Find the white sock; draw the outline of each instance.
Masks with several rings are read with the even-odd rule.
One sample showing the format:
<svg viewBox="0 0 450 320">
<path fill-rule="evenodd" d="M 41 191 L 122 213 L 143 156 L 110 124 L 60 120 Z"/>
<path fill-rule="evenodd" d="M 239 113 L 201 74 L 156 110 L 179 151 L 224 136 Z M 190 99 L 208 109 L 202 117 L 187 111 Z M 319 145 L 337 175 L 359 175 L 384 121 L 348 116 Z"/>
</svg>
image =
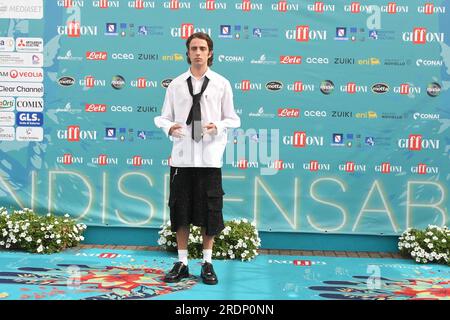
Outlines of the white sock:
<svg viewBox="0 0 450 320">
<path fill-rule="evenodd" d="M 203 249 L 203 262 L 205 262 L 212 263 L 212 249 Z"/>
<path fill-rule="evenodd" d="M 188 250 L 178 250 L 178 253 L 179 261 L 183 262 L 183 264 L 187 266 L 188 264 Z"/>
</svg>

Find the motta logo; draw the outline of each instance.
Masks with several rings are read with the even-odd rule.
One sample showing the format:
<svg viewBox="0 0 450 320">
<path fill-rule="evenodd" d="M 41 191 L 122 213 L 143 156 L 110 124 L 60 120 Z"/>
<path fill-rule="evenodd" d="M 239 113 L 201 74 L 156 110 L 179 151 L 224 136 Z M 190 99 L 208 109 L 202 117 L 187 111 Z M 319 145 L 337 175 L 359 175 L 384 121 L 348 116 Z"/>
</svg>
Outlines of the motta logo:
<svg viewBox="0 0 450 320">
<path fill-rule="evenodd" d="M 446 13 L 446 7 L 444 6 L 436 6 L 432 3 L 426 3 L 422 6 L 418 6 L 418 12 L 430 15 L 435 13 L 439 14 L 440 13 Z"/>
<path fill-rule="evenodd" d="M 102 112 L 106 112 L 107 110 L 107 105 L 105 104 L 85 104 L 85 112 L 95 112 L 93 113 Z"/>
<path fill-rule="evenodd" d="M 65 76 L 58 79 L 58 83 L 62 86 L 66 86 L 65 87 L 71 86 L 75 83 L 75 79 L 72 77 Z"/>
<path fill-rule="evenodd" d="M 325 4 L 322 2 L 317 1 L 313 4 L 308 4 L 307 6 L 307 10 L 310 11 L 319 13 L 328 12 L 334 12 L 335 10 L 335 5 Z"/>
<path fill-rule="evenodd" d="M 95 0 L 91 3 L 93 3 L 93 7 L 104 9 L 113 8 L 119 8 L 120 6 L 120 2 L 116 0 L 117 1 L 105 0 Z"/>
<path fill-rule="evenodd" d="M 270 91 L 278 91 L 283 89 L 283 83 L 279 81 L 271 81 L 266 84 L 266 89 Z"/>
<path fill-rule="evenodd" d="M 280 0 L 282 1 L 278 1 L 278 3 L 272 4 L 272 10 L 275 11 L 283 12 L 294 11 L 299 11 L 300 8 L 298 3 L 292 4 L 285 0 Z"/>
<path fill-rule="evenodd" d="M 402 35 L 402 40 L 405 42 L 412 42 L 415 44 L 425 44 L 429 42 L 436 42 L 443 43 L 444 41 L 444 33 L 428 32 L 426 28 L 422 27 L 417 27 L 413 29 L 413 32 L 403 32 Z"/>
<path fill-rule="evenodd" d="M 140 10 L 141 9 L 151 8 L 155 8 L 155 1 L 133 0 L 135 1 L 128 1 L 128 7 L 133 8 Z"/>
<path fill-rule="evenodd" d="M 190 9 L 191 7 L 191 3 L 186 1 L 172 0 L 171 1 L 167 1 L 163 3 L 163 7 L 167 9 L 173 10 L 186 9 Z"/>
<path fill-rule="evenodd" d="M 389 92 L 389 86 L 387 84 L 383 83 L 378 83 L 373 85 L 372 86 L 372 92 L 378 94 L 383 94 Z"/>
<path fill-rule="evenodd" d="M 102 52 L 96 51 L 98 52 L 91 51 L 87 51 L 86 54 L 86 60 L 91 60 L 102 61 L 107 60 L 108 55 L 107 52 Z"/>
<path fill-rule="evenodd" d="M 300 109 L 294 108 L 279 108 L 278 111 L 278 117 L 287 118 L 296 118 L 300 117 Z"/>
<path fill-rule="evenodd" d="M 227 9 L 227 5 L 225 2 L 221 2 L 213 0 L 208 0 L 205 2 L 200 2 L 200 5 L 199 3 L 200 9 L 201 9 L 209 11 L 221 10 L 225 10 Z"/>
<path fill-rule="evenodd" d="M 244 12 L 255 11 L 259 11 L 263 10 L 263 4 L 261 3 L 254 3 L 250 0 L 242 0 L 242 2 L 241 3 L 237 3 L 236 2 L 235 7 L 237 10 L 241 10 Z"/>
<path fill-rule="evenodd" d="M 301 64 L 302 62 L 302 56 L 292 56 L 288 55 L 286 56 L 280 56 L 280 64 Z"/>
<path fill-rule="evenodd" d="M 325 30 L 312 30 L 309 25 L 298 25 L 295 30 L 287 30 L 285 34 L 286 39 L 291 40 L 295 40 L 299 42 L 308 42 L 311 40 L 315 41 L 322 40 L 326 40 L 327 38 L 327 31 Z"/>
<path fill-rule="evenodd" d="M 399 148 L 403 149 L 407 149 L 413 151 L 419 151 L 423 149 L 439 149 L 440 147 L 440 140 L 434 139 L 423 139 L 423 136 L 419 134 L 412 134 L 410 135 L 409 135 L 408 139 L 400 139 L 398 140 L 398 144 Z"/>
</svg>

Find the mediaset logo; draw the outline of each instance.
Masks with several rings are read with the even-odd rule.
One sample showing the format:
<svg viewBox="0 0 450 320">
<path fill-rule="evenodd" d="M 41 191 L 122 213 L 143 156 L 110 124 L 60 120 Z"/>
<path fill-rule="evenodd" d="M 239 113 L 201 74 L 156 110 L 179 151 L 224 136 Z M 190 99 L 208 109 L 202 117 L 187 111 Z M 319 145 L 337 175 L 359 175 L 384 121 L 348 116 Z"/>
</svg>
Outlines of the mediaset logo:
<svg viewBox="0 0 450 320">
<path fill-rule="evenodd" d="M 154 9 L 155 7 L 155 1 L 136 0 L 132 1 L 128 1 L 128 7 L 130 8 L 134 8 L 139 10 L 144 9 L 149 9 L 147 8 Z"/>
<path fill-rule="evenodd" d="M 112 77 L 111 85 L 114 89 L 119 90 L 123 89 L 125 86 L 125 79 L 120 75 L 116 75 Z"/>
<path fill-rule="evenodd" d="M 327 40 L 327 32 L 326 30 L 322 30 L 310 29 L 310 25 L 297 25 L 295 30 L 286 30 L 285 35 L 286 39 L 290 40 L 294 40 L 300 42 L 319 41 L 323 41 Z"/>
<path fill-rule="evenodd" d="M 97 36 L 98 32 L 98 30 L 97 26 L 89 25 L 90 26 L 81 25 L 79 21 L 72 20 L 74 21 L 69 21 L 66 26 L 57 26 L 57 33 L 60 35 L 66 35 L 71 38 L 78 38 L 82 36 Z"/>
<path fill-rule="evenodd" d="M 300 5 L 297 3 L 291 3 L 291 1 L 282 0 L 277 3 L 272 4 L 271 7 L 272 11 L 286 12 L 293 11 L 299 11 L 300 9 Z"/>
<path fill-rule="evenodd" d="M 206 0 L 208 1 L 203 1 L 199 3 L 199 8 L 203 10 L 211 11 L 220 10 L 226 10 L 227 8 L 227 3 L 221 1 L 211 0 Z"/>
<path fill-rule="evenodd" d="M 329 95 L 334 91 L 335 87 L 334 83 L 330 80 L 324 80 L 321 82 L 320 89 L 320 90 L 323 94 L 328 95 Z"/>
<path fill-rule="evenodd" d="M 432 97 L 436 97 L 440 94 L 441 90 L 441 88 L 440 84 L 436 82 L 431 82 L 433 83 L 428 84 L 427 88 L 427 92 L 428 96 Z"/>
</svg>

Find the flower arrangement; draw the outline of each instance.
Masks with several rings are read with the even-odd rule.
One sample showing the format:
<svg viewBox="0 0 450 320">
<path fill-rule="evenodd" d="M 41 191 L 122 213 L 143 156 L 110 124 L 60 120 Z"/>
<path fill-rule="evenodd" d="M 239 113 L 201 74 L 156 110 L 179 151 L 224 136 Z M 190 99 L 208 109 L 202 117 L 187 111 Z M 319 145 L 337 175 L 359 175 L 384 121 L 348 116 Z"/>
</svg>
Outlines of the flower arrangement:
<svg viewBox="0 0 450 320">
<path fill-rule="evenodd" d="M 63 217 L 50 214 L 44 216 L 36 214 L 31 210 L 27 208 L 20 210 L 14 210 L 10 215 L 5 207 L 0 207 L 0 248 L 25 250 L 29 252 L 46 254 L 58 252 L 67 248 L 77 246 L 79 242 L 84 240 L 83 233 L 87 226 L 83 224 L 77 224 L 67 213 Z"/>
<path fill-rule="evenodd" d="M 236 219 L 225 222 L 225 229 L 218 235 L 214 238 L 213 255 L 213 259 L 240 259 L 243 261 L 250 261 L 258 255 L 257 250 L 260 246 L 261 241 L 255 224 L 250 222 L 245 218 L 240 220 Z M 202 258 L 202 243 L 201 228 L 191 225 L 188 246 L 189 258 L 196 259 Z M 157 243 L 164 249 L 170 251 L 177 251 L 176 233 L 170 230 L 170 221 L 162 226 L 162 230 L 159 231 L 160 237 Z"/>
<path fill-rule="evenodd" d="M 409 228 L 399 238 L 398 247 L 402 255 L 413 257 L 417 263 L 426 263 L 430 262 L 441 263 L 450 265 L 450 231 L 446 226 L 440 227 L 430 225 L 424 230 L 413 229 Z"/>
</svg>

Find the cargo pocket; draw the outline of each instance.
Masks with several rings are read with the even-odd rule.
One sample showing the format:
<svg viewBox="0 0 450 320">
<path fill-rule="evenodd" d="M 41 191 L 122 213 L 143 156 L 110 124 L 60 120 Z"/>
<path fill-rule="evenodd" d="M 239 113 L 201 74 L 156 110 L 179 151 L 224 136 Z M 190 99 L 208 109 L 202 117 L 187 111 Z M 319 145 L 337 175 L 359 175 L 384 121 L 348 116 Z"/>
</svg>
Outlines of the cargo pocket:
<svg viewBox="0 0 450 320">
<path fill-rule="evenodd" d="M 207 193 L 208 198 L 207 200 L 208 210 L 213 211 L 217 211 L 221 212 L 223 207 L 223 196 L 225 193 L 221 190 L 208 190 Z"/>
</svg>

